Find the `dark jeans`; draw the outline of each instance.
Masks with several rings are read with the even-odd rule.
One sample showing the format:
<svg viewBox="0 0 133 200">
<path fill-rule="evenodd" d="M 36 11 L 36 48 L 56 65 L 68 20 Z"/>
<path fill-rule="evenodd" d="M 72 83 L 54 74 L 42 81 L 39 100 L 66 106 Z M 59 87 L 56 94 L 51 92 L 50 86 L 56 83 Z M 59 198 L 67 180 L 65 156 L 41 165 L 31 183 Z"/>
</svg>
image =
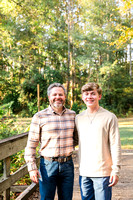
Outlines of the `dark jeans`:
<svg viewBox="0 0 133 200">
<path fill-rule="evenodd" d="M 41 198 L 41 200 L 54 200 L 56 188 L 57 188 L 58 198 L 60 200 L 72 200 L 73 191 L 74 175 L 74 167 L 72 159 L 66 162 L 60 163 L 56 161 L 49 161 L 41 157 L 40 160 L 40 173 L 41 177 L 39 180 L 39 186 Z"/>
</svg>

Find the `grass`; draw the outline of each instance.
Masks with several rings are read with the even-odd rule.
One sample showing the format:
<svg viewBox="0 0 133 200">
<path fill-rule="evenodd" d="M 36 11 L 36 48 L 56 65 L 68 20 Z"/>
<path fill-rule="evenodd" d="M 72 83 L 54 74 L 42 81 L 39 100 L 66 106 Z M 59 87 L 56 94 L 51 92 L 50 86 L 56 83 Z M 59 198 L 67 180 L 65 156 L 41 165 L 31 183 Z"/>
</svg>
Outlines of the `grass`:
<svg viewBox="0 0 133 200">
<path fill-rule="evenodd" d="M 133 149 L 133 118 L 123 118 L 118 120 L 119 126 L 119 128 L 121 140 L 122 149 Z M 18 119 L 17 123 L 20 123 L 26 126 L 26 124 L 28 128 L 31 121 L 31 118 L 27 119 L 29 118 L 20 118 L 22 119 Z"/>
<path fill-rule="evenodd" d="M 118 120 L 119 126 L 119 128 L 121 140 L 122 149 L 133 149 L 133 118 L 123 118 Z M 18 134 L 29 131 L 29 129 L 31 121 L 32 118 L 15 118 L 10 128 L 14 131 L 15 130 Z"/>
<path fill-rule="evenodd" d="M 133 149 L 133 118 L 126 118 L 124 119 L 119 119 L 119 127 L 121 142 L 122 149 Z"/>
</svg>

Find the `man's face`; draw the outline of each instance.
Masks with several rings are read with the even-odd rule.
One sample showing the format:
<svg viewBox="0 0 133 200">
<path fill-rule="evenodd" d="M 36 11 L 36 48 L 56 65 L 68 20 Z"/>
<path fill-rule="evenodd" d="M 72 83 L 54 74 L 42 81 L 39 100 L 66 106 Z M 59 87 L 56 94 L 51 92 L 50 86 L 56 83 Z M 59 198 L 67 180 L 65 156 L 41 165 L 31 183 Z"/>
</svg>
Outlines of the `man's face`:
<svg viewBox="0 0 133 200">
<path fill-rule="evenodd" d="M 54 87 L 53 89 L 52 87 L 50 94 L 48 98 L 49 98 L 50 105 L 54 108 L 52 109 L 56 108 L 57 109 L 61 109 L 63 106 L 65 102 L 66 97 L 64 91 L 61 87 Z"/>
<path fill-rule="evenodd" d="M 89 91 L 87 91 L 83 92 L 82 96 L 82 100 L 83 100 L 87 107 L 94 107 L 99 105 L 99 100 L 101 99 L 101 95 L 99 95 L 96 89 L 95 90 Z"/>
</svg>

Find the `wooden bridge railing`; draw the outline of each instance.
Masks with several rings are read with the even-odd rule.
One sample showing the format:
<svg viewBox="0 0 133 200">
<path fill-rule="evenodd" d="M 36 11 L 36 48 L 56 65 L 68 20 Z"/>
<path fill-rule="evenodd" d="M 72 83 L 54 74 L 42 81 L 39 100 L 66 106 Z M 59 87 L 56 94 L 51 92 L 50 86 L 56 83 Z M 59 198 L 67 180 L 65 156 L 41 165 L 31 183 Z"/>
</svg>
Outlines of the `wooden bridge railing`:
<svg viewBox="0 0 133 200">
<path fill-rule="evenodd" d="M 0 160 L 3 160 L 3 164 L 4 168 L 3 176 L 0 182 L 0 194 L 2 194 L 4 200 L 10 200 L 10 194 L 11 186 L 17 181 L 21 178 L 25 176 L 28 172 L 26 164 L 24 165 L 14 173 L 12 174 L 10 174 L 10 156 L 24 149 L 26 145 L 28 136 L 28 131 L 27 133 L 23 133 L 19 135 L 10 137 L 11 138 L 4 139 L 0 141 Z M 17 200 L 21 199 L 26 200 L 29 196 L 29 194 L 33 193 L 34 189 L 39 185 L 37 185 L 33 183 L 26 189 L 26 191 L 20 195 L 17 199 Z M 37 165 L 39 162 L 39 157 L 37 160 Z"/>
</svg>

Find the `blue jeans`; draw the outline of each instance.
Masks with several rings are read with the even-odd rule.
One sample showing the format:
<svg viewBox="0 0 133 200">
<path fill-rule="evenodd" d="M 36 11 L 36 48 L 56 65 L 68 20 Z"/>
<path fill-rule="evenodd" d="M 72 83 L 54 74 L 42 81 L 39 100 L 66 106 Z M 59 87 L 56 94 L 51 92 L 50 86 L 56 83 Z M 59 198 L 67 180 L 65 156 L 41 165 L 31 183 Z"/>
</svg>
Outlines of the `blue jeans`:
<svg viewBox="0 0 133 200">
<path fill-rule="evenodd" d="M 112 188 L 107 186 L 110 184 L 109 183 L 109 178 L 111 177 L 100 177 L 96 178 L 98 177 L 93 178 L 81 176 L 79 176 L 79 180 L 81 195 L 82 200 L 111 200 L 112 192 Z"/>
<path fill-rule="evenodd" d="M 73 191 L 74 175 L 74 167 L 72 159 L 66 162 L 60 163 L 56 161 L 49 161 L 41 157 L 40 160 L 40 173 L 41 177 L 39 180 L 39 186 L 41 198 L 41 200 L 54 200 L 56 188 L 57 188 L 58 198 L 60 200 L 72 200 Z"/>
</svg>

